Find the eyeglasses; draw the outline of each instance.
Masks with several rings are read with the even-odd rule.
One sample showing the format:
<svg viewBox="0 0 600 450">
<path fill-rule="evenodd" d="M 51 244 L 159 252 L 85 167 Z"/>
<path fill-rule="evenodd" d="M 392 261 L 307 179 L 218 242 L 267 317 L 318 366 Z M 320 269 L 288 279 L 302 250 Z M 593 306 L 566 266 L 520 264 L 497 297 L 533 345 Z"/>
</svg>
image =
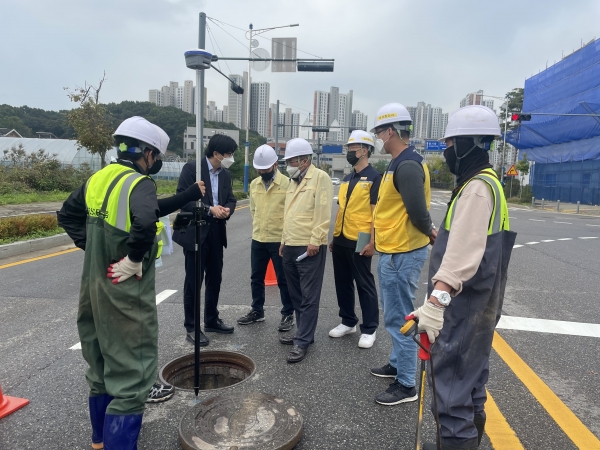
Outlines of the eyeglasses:
<svg viewBox="0 0 600 450">
<path fill-rule="evenodd" d="M 387 127 L 385 128 L 377 130 L 377 128 L 374 133 L 376 137 L 379 137 L 380 134 L 385 131 L 389 129 L 389 127 Z"/>
</svg>

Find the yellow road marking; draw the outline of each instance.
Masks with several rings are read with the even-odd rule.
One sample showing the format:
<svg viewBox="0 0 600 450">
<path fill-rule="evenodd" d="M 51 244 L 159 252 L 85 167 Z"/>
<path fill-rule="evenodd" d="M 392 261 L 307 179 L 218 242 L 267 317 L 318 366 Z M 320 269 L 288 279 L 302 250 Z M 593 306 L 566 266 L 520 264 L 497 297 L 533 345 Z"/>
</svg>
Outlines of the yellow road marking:
<svg viewBox="0 0 600 450">
<path fill-rule="evenodd" d="M 558 425 L 578 448 L 585 449 L 600 449 L 600 441 L 539 377 L 521 358 L 506 342 L 496 331 L 493 342 L 493 348 L 508 365 L 511 369 Z"/>
<path fill-rule="evenodd" d="M 236 207 L 235 209 L 236 211 L 240 209 L 248 208 L 250 206 L 248 205 L 244 206 Z"/>
<path fill-rule="evenodd" d="M 3 269 L 23 264 L 36 261 L 53 257 L 81 250 L 78 248 L 74 248 L 62 251 L 41 256 L 27 259 L 3 265 L 0 265 L 0 269 Z"/>
<path fill-rule="evenodd" d="M 489 391 L 487 391 L 487 400 L 485 404 L 485 412 L 487 417 L 485 431 L 489 438 L 494 450 L 519 450 L 524 449 L 522 444 L 499 409 Z"/>
</svg>

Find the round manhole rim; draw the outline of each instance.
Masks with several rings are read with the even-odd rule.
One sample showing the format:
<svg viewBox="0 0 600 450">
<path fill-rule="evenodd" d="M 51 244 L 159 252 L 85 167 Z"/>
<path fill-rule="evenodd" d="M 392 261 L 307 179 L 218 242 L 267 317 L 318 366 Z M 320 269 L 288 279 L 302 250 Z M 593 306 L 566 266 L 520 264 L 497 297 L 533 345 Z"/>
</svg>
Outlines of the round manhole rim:
<svg viewBox="0 0 600 450">
<path fill-rule="evenodd" d="M 206 392 L 219 391 L 235 387 L 245 382 L 255 374 L 257 369 L 256 363 L 249 357 L 239 352 L 223 350 L 200 350 L 200 358 L 201 364 L 213 362 L 232 362 L 242 366 L 244 365 L 227 358 L 234 357 L 247 363 L 246 368 L 251 367 L 250 373 L 242 380 L 231 385 L 218 388 L 205 389 L 201 389 L 202 392 Z M 168 362 L 161 367 L 158 374 L 160 382 L 164 384 L 172 384 L 164 377 L 164 371 L 170 366 L 186 359 L 191 359 L 191 364 L 187 364 L 193 366 L 194 353 L 190 353 L 173 359 Z M 179 387 L 174 385 L 177 390 L 188 392 L 194 392 L 193 388 L 189 389 Z"/>
</svg>

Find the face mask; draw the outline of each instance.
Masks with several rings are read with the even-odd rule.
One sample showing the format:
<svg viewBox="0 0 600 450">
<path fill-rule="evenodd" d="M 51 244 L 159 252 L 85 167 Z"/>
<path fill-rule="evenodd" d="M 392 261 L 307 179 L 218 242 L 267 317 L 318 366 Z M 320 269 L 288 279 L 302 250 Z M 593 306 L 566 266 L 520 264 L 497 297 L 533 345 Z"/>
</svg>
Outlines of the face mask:
<svg viewBox="0 0 600 450">
<path fill-rule="evenodd" d="M 270 172 L 266 173 L 260 173 L 260 175 L 262 179 L 265 183 L 270 181 L 273 178 L 274 172 L 272 169 Z"/>
<path fill-rule="evenodd" d="M 234 158 L 233 153 L 231 156 L 227 158 L 222 158 L 224 159 L 220 160 L 222 167 L 224 167 L 226 169 L 230 167 L 234 162 Z"/>
<path fill-rule="evenodd" d="M 288 175 L 289 173 L 290 178 L 295 179 L 299 176 L 300 172 L 299 168 L 297 167 L 293 167 L 288 165 L 286 168 Z"/>
<path fill-rule="evenodd" d="M 357 157 L 356 155 L 356 151 L 348 151 L 346 155 L 346 159 L 348 163 L 354 167 L 362 158 L 362 155 L 361 157 Z"/>
<path fill-rule="evenodd" d="M 147 170 L 147 174 L 149 175 L 153 175 L 158 173 L 161 170 L 163 162 L 161 159 L 157 159 L 159 160 L 155 160 L 154 164 Z"/>
<path fill-rule="evenodd" d="M 375 144 L 375 152 L 381 154 L 386 154 L 383 141 L 380 139 L 376 139 Z"/>
<path fill-rule="evenodd" d="M 456 165 L 456 160 L 457 160 L 455 151 L 454 150 L 454 146 L 450 146 L 446 148 L 444 152 L 444 156 L 445 160 L 450 172 L 454 175 L 456 175 L 455 171 Z"/>
</svg>

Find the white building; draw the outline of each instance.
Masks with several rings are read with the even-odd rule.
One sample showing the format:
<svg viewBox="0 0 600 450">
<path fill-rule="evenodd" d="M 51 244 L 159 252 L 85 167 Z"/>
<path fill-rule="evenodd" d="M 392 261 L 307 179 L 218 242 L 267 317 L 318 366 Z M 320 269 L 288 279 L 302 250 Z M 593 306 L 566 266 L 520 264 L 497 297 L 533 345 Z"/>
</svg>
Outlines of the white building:
<svg viewBox="0 0 600 450">
<path fill-rule="evenodd" d="M 158 106 L 163 106 L 163 94 L 161 90 L 155 89 L 153 89 L 149 91 L 149 101 L 154 104 Z"/>
<path fill-rule="evenodd" d="M 244 94 L 237 94 L 230 89 L 230 83 L 227 84 L 228 88 L 228 112 L 226 120 L 241 129 L 245 129 L 246 125 L 247 96 L 248 94 L 247 89 L 248 73 L 243 71 L 243 76 L 234 74 L 228 76 L 233 80 L 233 81 L 244 89 Z"/>
<path fill-rule="evenodd" d="M 217 109 L 215 101 L 208 101 L 205 113 L 205 120 L 210 121 L 216 121 L 216 113 Z"/>
<path fill-rule="evenodd" d="M 314 91 L 314 99 L 313 116 L 312 125 L 315 127 L 325 127 L 329 125 L 328 118 L 328 113 L 329 93 L 324 91 Z M 313 139 L 319 139 L 323 140 L 327 139 L 327 133 L 313 133 Z"/>
<path fill-rule="evenodd" d="M 284 138 L 289 139 L 300 137 L 299 136 L 300 113 L 293 113 L 291 108 L 286 108 L 284 114 L 284 126 L 283 134 Z"/>
<path fill-rule="evenodd" d="M 196 127 L 191 127 L 189 125 L 184 133 L 184 150 L 183 148 L 184 157 L 188 157 L 190 154 L 194 154 L 196 151 Z M 204 128 L 203 131 L 204 137 L 203 141 L 204 147 L 208 142 L 208 141 L 213 135 L 218 134 L 222 134 L 227 135 L 234 139 L 239 146 L 239 130 L 218 129 L 210 128 Z"/>
<path fill-rule="evenodd" d="M 494 108 L 494 101 L 490 99 L 485 99 L 484 96 L 483 90 L 478 90 L 477 92 L 468 94 L 461 100 L 460 105 L 461 108 L 465 106 L 472 105 L 482 105 L 487 107 L 493 110 Z"/>
<path fill-rule="evenodd" d="M 358 110 L 354 110 L 352 113 L 351 125 L 353 128 L 360 129 L 366 131 L 367 131 L 368 123 L 368 116 Z"/>
<path fill-rule="evenodd" d="M 185 80 L 183 86 L 179 86 L 178 82 L 171 81 L 168 86 L 164 86 L 160 89 L 153 89 L 149 90 L 149 101 L 158 106 L 172 106 L 192 114 L 195 112 L 194 103 L 195 105 L 195 89 L 191 80 Z"/>
<path fill-rule="evenodd" d="M 269 130 L 269 108 L 270 86 L 269 82 L 253 82 L 251 85 L 251 92 L 250 99 L 251 103 L 250 124 L 250 129 L 254 130 L 264 137 L 268 137 L 270 133 Z"/>
<path fill-rule="evenodd" d="M 328 136 L 328 140 L 335 141 L 346 142 L 348 138 L 349 130 L 347 127 L 351 126 L 353 90 L 350 90 L 348 94 L 340 94 L 338 87 L 331 86 L 328 98 L 328 116 L 327 125 L 333 125 L 334 121 L 337 121 L 337 125 L 342 128 L 331 130 Z"/>
<path fill-rule="evenodd" d="M 418 102 L 417 107 L 406 107 L 413 121 L 413 130 L 411 134 L 411 138 L 418 139 L 440 139 L 444 135 L 448 119 L 448 113 L 444 113 L 440 107 L 432 107 L 431 105 L 424 102 Z"/>
</svg>

